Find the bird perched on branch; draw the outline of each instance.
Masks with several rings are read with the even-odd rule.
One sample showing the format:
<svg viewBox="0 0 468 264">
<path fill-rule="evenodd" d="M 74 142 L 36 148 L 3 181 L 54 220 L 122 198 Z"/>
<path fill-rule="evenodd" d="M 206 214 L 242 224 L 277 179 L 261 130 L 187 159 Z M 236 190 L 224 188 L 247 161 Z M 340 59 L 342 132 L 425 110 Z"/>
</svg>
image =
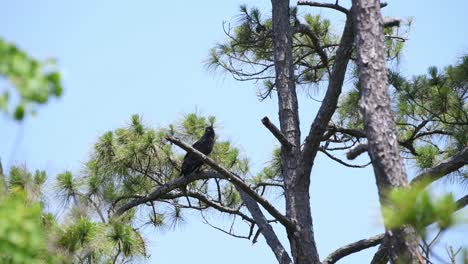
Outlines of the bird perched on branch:
<svg viewBox="0 0 468 264">
<path fill-rule="evenodd" d="M 202 137 L 191 146 L 205 155 L 209 155 L 213 149 L 215 137 L 213 126 L 205 127 L 205 131 Z M 180 176 L 187 176 L 196 171 L 203 165 L 203 161 L 197 157 L 192 153 L 188 152 L 185 156 L 182 164 Z M 191 207 L 190 199 L 187 194 L 187 188 L 188 187 L 184 186 L 180 188 L 185 195 L 189 206 Z"/>
<path fill-rule="evenodd" d="M 205 127 L 205 131 L 202 137 L 191 146 L 205 155 L 209 155 L 213 149 L 215 138 L 215 134 L 213 126 Z M 203 161 L 197 157 L 192 153 L 187 153 L 184 158 L 181 169 L 180 175 L 187 176 L 191 174 L 192 172 L 196 171 L 203 165 Z"/>
</svg>

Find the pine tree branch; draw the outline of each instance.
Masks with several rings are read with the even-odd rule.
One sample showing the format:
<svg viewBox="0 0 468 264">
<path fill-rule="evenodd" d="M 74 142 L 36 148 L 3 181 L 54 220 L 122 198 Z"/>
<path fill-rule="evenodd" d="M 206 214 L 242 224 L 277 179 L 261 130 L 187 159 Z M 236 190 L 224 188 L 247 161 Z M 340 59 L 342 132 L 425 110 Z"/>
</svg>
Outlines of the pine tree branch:
<svg viewBox="0 0 468 264">
<path fill-rule="evenodd" d="M 363 143 L 356 146 L 347 152 L 346 155 L 347 159 L 352 160 L 356 158 L 363 153 L 367 152 L 368 150 L 368 145 L 367 143 Z"/>
<path fill-rule="evenodd" d="M 325 259 L 321 264 L 331 264 L 335 263 L 339 260 L 347 256 L 365 249 L 372 247 L 385 242 L 385 233 L 384 233 L 365 239 L 364 239 L 351 243 L 339 248 L 330 254 Z M 464 196 L 456 201 L 457 208 L 456 209 L 457 211 L 462 209 L 468 205 L 468 195 Z M 379 261 L 387 254 L 385 252 L 388 248 L 381 246 L 377 252 L 376 251 L 375 263 L 383 263 Z"/>
<path fill-rule="evenodd" d="M 321 46 L 320 41 L 316 34 L 315 33 L 309 26 L 304 24 L 299 23 L 294 26 L 293 30 L 293 34 L 296 33 L 300 33 L 304 34 L 309 37 L 309 38 L 312 42 L 314 46 L 314 50 L 316 51 L 320 58 L 324 66 L 326 66 L 328 70 L 329 61 L 328 56 L 327 54 L 326 54 Z"/>
<path fill-rule="evenodd" d="M 429 169 L 415 177 L 411 182 L 412 185 L 419 182 L 430 183 L 435 181 L 452 172 L 457 170 L 462 167 L 468 164 L 468 147 L 465 147 L 464 149 L 438 165 L 434 167 Z"/>
<path fill-rule="evenodd" d="M 387 17 L 383 18 L 383 25 L 385 28 L 390 27 L 399 27 L 401 23 L 401 19 L 397 18 L 394 18 Z"/>
<path fill-rule="evenodd" d="M 466 195 L 456 201 L 457 210 L 463 209 L 464 207 L 468 205 L 468 195 Z"/>
<path fill-rule="evenodd" d="M 265 116 L 262 120 L 261 120 L 264 126 L 272 133 L 275 138 L 277 138 L 281 145 L 287 149 L 291 149 L 293 146 L 293 144 L 287 140 L 287 139 L 283 134 L 274 124 L 270 122 L 269 118 Z"/>
<path fill-rule="evenodd" d="M 388 250 L 389 250 L 388 245 L 389 244 L 388 239 L 384 238 L 378 249 L 374 255 L 370 263 L 371 264 L 387 264 L 389 259 Z"/>
<path fill-rule="evenodd" d="M 221 212 L 233 215 L 241 216 L 239 217 L 243 220 L 247 221 L 252 224 L 256 223 L 252 218 L 243 213 L 238 209 L 231 208 L 223 205 L 211 199 L 205 195 L 199 192 L 189 191 L 186 193 L 180 191 L 176 191 L 165 194 L 160 197 L 166 199 L 172 199 L 184 197 L 186 196 L 194 198 L 205 204 L 211 208 L 213 208 Z M 198 210 L 206 208 L 197 208 L 194 207 L 192 208 Z M 189 205 L 187 208 L 192 209 Z"/>
<path fill-rule="evenodd" d="M 280 222 L 285 227 L 290 230 L 294 230 L 295 226 L 289 219 L 280 212 L 264 198 L 258 194 L 255 190 L 251 189 L 241 178 L 234 174 L 218 164 L 210 158 L 192 147 L 177 139 L 173 137 L 167 136 L 166 139 L 188 152 L 193 154 L 200 159 L 214 170 L 216 171 L 229 181 L 239 188 L 245 192 L 257 202 L 263 206 L 267 212 Z"/>
<path fill-rule="evenodd" d="M 339 248 L 330 254 L 323 260 L 322 264 L 331 264 L 335 263 L 339 260 L 351 254 L 356 253 L 362 250 L 379 245 L 382 241 L 384 237 L 385 234 L 380 234 L 369 238 L 360 240 L 349 244 Z"/>
<path fill-rule="evenodd" d="M 201 215 L 203 219 L 203 222 L 213 228 L 227 235 L 237 238 L 245 239 L 250 240 L 253 232 L 254 225 L 251 225 L 249 232 L 249 234 L 245 235 L 240 235 L 236 234 L 230 230 L 231 231 L 227 231 L 224 229 L 214 225 L 209 222 L 202 213 Z"/>
<path fill-rule="evenodd" d="M 240 216 L 244 220 L 248 221 L 251 225 L 249 234 L 245 236 L 238 235 L 213 225 L 204 218 L 205 222 L 213 228 L 231 236 L 238 238 L 250 239 L 251 237 L 254 225 L 258 225 L 259 231 L 265 238 L 278 260 L 282 264 L 293 264 L 288 254 L 277 237 L 268 221 L 265 217 L 258 205 L 257 202 L 248 195 L 237 186 L 235 188 L 239 191 L 242 200 L 252 216 L 252 218 L 244 214 L 237 209 L 230 208 L 213 201 L 201 193 L 189 191 L 186 194 L 182 192 L 172 192 L 159 196 L 163 199 L 173 199 L 181 197 L 188 196 L 196 199 L 221 212 Z M 198 209 L 192 207 L 187 208 Z"/>
<path fill-rule="evenodd" d="M 349 10 L 342 6 L 336 3 L 337 4 L 324 3 L 311 1 L 299 0 L 297 3 L 298 6 L 302 5 L 304 6 L 308 6 L 326 8 L 333 9 L 343 13 L 346 15 L 349 15 Z"/>
<path fill-rule="evenodd" d="M 193 173 L 187 176 L 177 178 L 159 187 L 155 190 L 149 194 L 143 197 L 138 198 L 131 200 L 117 209 L 114 215 L 119 216 L 132 208 L 150 201 L 155 201 L 159 199 L 164 195 L 177 188 L 185 187 L 190 183 L 196 180 L 204 179 L 219 178 L 221 175 L 213 171 L 205 171 L 198 173 Z"/>
<path fill-rule="evenodd" d="M 369 163 L 361 165 L 356 165 L 347 163 L 340 159 L 336 157 L 331 154 L 326 150 L 322 147 L 320 147 L 319 150 L 331 159 L 339 163 L 344 166 L 352 168 L 364 168 L 371 164 Z"/>
<path fill-rule="evenodd" d="M 257 203 L 252 197 L 247 194 L 240 188 L 237 185 L 236 187 L 239 192 L 241 197 L 249 211 L 259 228 L 259 230 L 274 253 L 277 259 L 280 264 L 291 264 L 293 263 L 290 257 L 285 249 L 279 240 L 270 224 L 268 222 Z"/>
<path fill-rule="evenodd" d="M 322 104 L 310 128 L 309 133 L 305 140 L 302 152 L 303 165 L 307 176 L 309 175 L 322 138 L 327 128 L 327 126 L 332 116 L 336 109 L 338 103 L 338 99 L 341 93 L 347 67 L 353 48 L 354 32 L 351 18 L 348 18 L 341 38 L 340 45 L 336 53 L 333 67 L 325 96 Z"/>
<path fill-rule="evenodd" d="M 362 130 L 353 129 L 341 127 L 335 126 L 334 126 L 330 129 L 332 129 L 336 132 L 337 132 L 348 135 L 352 136 L 359 139 L 360 138 L 366 138 L 366 135 L 364 131 Z"/>
</svg>

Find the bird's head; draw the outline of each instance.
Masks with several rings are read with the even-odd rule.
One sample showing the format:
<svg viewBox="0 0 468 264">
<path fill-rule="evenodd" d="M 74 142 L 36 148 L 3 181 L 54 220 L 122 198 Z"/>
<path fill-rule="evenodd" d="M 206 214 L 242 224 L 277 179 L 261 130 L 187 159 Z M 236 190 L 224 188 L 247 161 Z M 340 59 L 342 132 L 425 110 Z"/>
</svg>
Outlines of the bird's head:
<svg viewBox="0 0 468 264">
<path fill-rule="evenodd" d="M 209 126 L 205 128 L 205 134 L 211 136 L 215 137 L 214 136 L 215 134 L 213 126 Z"/>
</svg>

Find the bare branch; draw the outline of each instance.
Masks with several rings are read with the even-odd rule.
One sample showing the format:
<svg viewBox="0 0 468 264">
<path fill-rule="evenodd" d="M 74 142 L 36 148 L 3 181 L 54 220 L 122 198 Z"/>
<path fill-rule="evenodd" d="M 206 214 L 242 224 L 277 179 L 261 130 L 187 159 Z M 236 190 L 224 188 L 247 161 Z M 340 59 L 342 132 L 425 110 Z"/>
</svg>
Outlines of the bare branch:
<svg viewBox="0 0 468 264">
<path fill-rule="evenodd" d="M 272 123 L 271 123 L 269 119 L 266 116 L 261 120 L 263 124 L 278 140 L 281 144 L 281 145 L 287 149 L 291 149 L 293 146 L 293 144 L 286 139 L 286 138 L 278 128 Z"/>
<path fill-rule="evenodd" d="M 221 228 L 210 223 L 205 217 L 202 212 L 202 214 L 201 215 L 203 219 L 203 222 L 211 227 L 228 235 L 236 238 L 240 238 L 250 240 L 251 234 L 252 236 L 252 231 L 250 231 L 248 235 L 238 235 L 230 231 L 227 231 Z M 252 230 L 253 226 L 253 224 L 251 228 L 250 230 Z"/>
<path fill-rule="evenodd" d="M 341 12 L 347 15 L 349 14 L 349 10 L 344 7 L 337 4 L 324 3 L 311 1 L 299 0 L 297 4 L 299 7 L 300 5 L 307 6 L 317 7 L 328 8 L 333 9 Z"/>
<path fill-rule="evenodd" d="M 293 27 L 294 33 L 301 33 L 307 35 L 312 42 L 314 46 L 314 50 L 316 51 L 320 58 L 322 62 L 327 68 L 328 70 L 329 60 L 327 54 L 326 54 L 321 46 L 320 41 L 315 33 L 308 25 L 302 24 L 298 24 Z"/>
<path fill-rule="evenodd" d="M 387 264 L 389 259 L 388 251 L 389 249 L 389 242 L 387 238 L 385 236 L 383 240 L 383 241 L 374 255 L 370 263 L 371 264 Z"/>
<path fill-rule="evenodd" d="M 346 154 L 347 159 L 352 160 L 356 158 L 363 153 L 368 151 L 368 145 L 367 143 L 363 144 L 365 143 L 361 144 L 360 144 L 348 151 Z"/>
<path fill-rule="evenodd" d="M 348 63 L 353 49 L 354 33 L 352 25 L 352 20 L 350 17 L 346 22 L 342 37 L 341 38 L 340 45 L 336 53 L 335 59 L 327 90 L 322 104 L 310 128 L 309 133 L 304 143 L 304 147 L 302 153 L 306 173 L 305 176 L 309 177 L 310 172 L 322 138 L 327 128 L 327 126 L 332 116 L 336 109 L 339 97 L 341 93 L 343 83 Z"/>
<path fill-rule="evenodd" d="M 468 195 L 465 195 L 465 196 L 461 198 L 456 201 L 457 209 L 458 210 L 462 209 L 463 208 L 467 205 L 468 205 Z"/>
<path fill-rule="evenodd" d="M 333 130 L 340 133 L 345 134 L 352 136 L 356 138 L 365 138 L 366 136 L 365 132 L 363 130 L 351 129 L 342 127 L 334 126 L 333 125 L 332 130 Z"/>
<path fill-rule="evenodd" d="M 330 254 L 323 260 L 322 264 L 331 264 L 335 263 L 339 260 L 349 255 L 374 246 L 379 245 L 382 241 L 384 237 L 385 234 L 380 234 L 369 238 L 360 240 L 341 247 Z"/>
<path fill-rule="evenodd" d="M 455 171 L 464 166 L 468 163 L 468 147 L 465 147 L 464 149 L 438 165 L 430 169 L 429 169 L 415 177 L 411 182 L 412 185 L 418 182 L 425 182 L 429 183 L 437 180 L 451 172 Z"/>
<path fill-rule="evenodd" d="M 255 222 L 252 218 L 248 216 L 243 213 L 238 209 L 229 208 L 211 200 L 209 198 L 202 194 L 197 192 L 189 192 L 186 194 L 190 197 L 193 197 L 215 209 L 219 211 L 231 214 L 239 215 L 242 219 L 250 222 L 253 223 Z"/>
<path fill-rule="evenodd" d="M 386 17 L 384 18 L 383 19 L 383 26 L 386 27 L 399 27 L 401 23 L 401 19 L 397 18 L 392 18 Z"/>
<path fill-rule="evenodd" d="M 98 214 L 100 218 L 103 223 L 107 223 L 106 222 L 105 218 L 100 208 L 95 201 L 94 202 L 90 196 L 83 196 L 84 197 L 88 200 L 95 209 Z"/>
<path fill-rule="evenodd" d="M 255 221 L 258 226 L 260 231 L 264 237 L 267 243 L 271 248 L 280 264 L 291 264 L 293 263 L 290 257 L 285 249 L 282 245 L 271 226 L 268 222 L 257 203 L 252 197 L 247 194 L 240 188 L 237 185 L 236 187 L 239 192 L 242 199 Z"/>
<path fill-rule="evenodd" d="M 333 160 L 343 165 L 344 166 L 352 168 L 364 168 L 371 164 L 370 162 L 366 164 L 362 165 L 356 165 L 347 163 L 340 159 L 332 155 L 322 147 L 320 147 L 319 150 L 320 151 L 326 155 Z"/>
<path fill-rule="evenodd" d="M 295 230 L 295 225 L 264 198 L 252 189 L 239 177 L 226 169 L 215 162 L 210 158 L 192 147 L 173 137 L 167 136 L 166 139 L 190 153 L 194 154 L 198 158 L 202 160 L 209 166 L 220 174 L 229 181 L 238 187 L 259 203 L 276 219 L 288 229 Z"/>
<path fill-rule="evenodd" d="M 163 195 L 177 188 L 183 187 L 192 182 L 196 180 L 203 179 L 218 178 L 221 176 L 217 173 L 212 171 L 204 171 L 200 173 L 193 173 L 185 177 L 180 177 L 173 180 L 159 187 L 148 195 L 140 198 L 134 199 L 128 202 L 122 206 L 117 209 L 115 213 L 117 216 L 121 215 L 127 211 L 132 208 L 150 201 L 155 201 Z"/>
</svg>

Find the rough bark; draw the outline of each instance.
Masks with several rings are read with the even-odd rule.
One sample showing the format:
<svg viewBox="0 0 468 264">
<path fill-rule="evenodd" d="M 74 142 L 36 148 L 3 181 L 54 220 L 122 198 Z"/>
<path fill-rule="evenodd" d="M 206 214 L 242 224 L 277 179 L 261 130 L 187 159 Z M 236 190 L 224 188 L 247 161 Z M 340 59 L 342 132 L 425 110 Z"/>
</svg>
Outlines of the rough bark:
<svg viewBox="0 0 468 264">
<path fill-rule="evenodd" d="M 319 257 L 314 238 L 309 193 L 309 181 L 308 177 L 304 177 L 304 172 L 301 168 L 300 136 L 298 106 L 296 90 L 294 79 L 294 72 L 292 56 L 292 29 L 290 24 L 289 1 L 285 0 L 272 0 L 273 43 L 275 67 L 275 72 L 276 76 L 275 81 L 278 96 L 280 128 L 282 133 L 288 141 L 292 143 L 293 147 L 289 149 L 281 147 L 281 157 L 284 180 L 286 207 L 286 217 L 290 219 L 295 225 L 295 229 L 288 229 L 287 232 L 294 263 L 299 264 L 305 264 L 320 263 Z"/>
<path fill-rule="evenodd" d="M 379 0 L 353 0 L 354 21 L 356 36 L 355 40 L 357 51 L 357 58 L 360 86 L 360 95 L 359 110 L 363 118 L 365 130 L 368 139 L 369 153 L 374 169 L 381 205 L 385 205 L 387 192 L 392 188 L 408 185 L 407 176 L 399 152 L 399 146 L 395 131 L 395 125 L 390 106 L 390 99 L 388 93 L 388 87 L 383 28 L 383 22 L 380 11 Z M 414 230 L 408 227 L 395 230 L 387 230 L 387 237 L 389 241 L 390 253 L 390 260 L 394 263 L 420 263 L 420 256 L 418 250 L 418 240 Z"/>
</svg>

